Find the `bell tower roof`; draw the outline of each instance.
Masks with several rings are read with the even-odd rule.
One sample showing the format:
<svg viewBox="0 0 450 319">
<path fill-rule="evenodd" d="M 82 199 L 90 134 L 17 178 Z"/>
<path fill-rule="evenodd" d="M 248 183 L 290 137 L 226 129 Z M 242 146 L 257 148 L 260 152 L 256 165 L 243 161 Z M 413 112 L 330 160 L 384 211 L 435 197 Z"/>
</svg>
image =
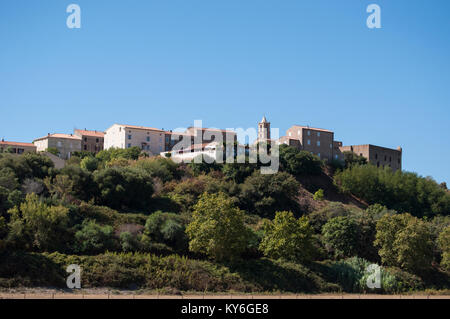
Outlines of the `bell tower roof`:
<svg viewBox="0 0 450 319">
<path fill-rule="evenodd" d="M 264 115 L 261 121 L 261 123 L 266 123 L 267 121 L 265 115 Z"/>
</svg>

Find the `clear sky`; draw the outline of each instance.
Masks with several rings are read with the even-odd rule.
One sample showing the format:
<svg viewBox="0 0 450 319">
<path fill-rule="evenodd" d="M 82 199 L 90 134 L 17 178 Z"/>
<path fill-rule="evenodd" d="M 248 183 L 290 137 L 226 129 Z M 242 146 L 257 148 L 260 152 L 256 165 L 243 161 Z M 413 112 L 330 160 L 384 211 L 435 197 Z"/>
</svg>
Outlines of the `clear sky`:
<svg viewBox="0 0 450 319">
<path fill-rule="evenodd" d="M 70 133 L 76 128 L 104 130 L 114 123 L 142 125 L 168 129 L 191 126 L 196 118 L 203 120 L 204 126 L 224 128 L 255 127 L 263 115 L 283 134 L 293 124 L 307 125 L 334 130 L 336 139 L 348 144 L 372 144 L 395 148 L 402 145 L 404 169 L 435 178 L 439 182 L 450 181 L 449 159 L 450 155 L 450 0 L 394 0 L 327 0 L 139 0 L 116 1 L 90 0 L 0 0 L 0 136 L 8 140 L 29 142 L 48 133 Z M 366 6 L 372 3 L 380 4 L 382 29 L 368 29 L 366 25 Z M 71 2 L 81 6 L 81 29 L 68 29 L 66 8 Z"/>
</svg>

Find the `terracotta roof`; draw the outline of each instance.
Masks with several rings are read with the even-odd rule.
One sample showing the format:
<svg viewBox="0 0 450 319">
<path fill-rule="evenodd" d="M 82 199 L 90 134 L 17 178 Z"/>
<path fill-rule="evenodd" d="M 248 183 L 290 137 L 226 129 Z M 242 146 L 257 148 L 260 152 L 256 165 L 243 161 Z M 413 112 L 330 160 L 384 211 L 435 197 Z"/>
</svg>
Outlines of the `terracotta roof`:
<svg viewBox="0 0 450 319">
<path fill-rule="evenodd" d="M 8 141 L 0 141 L 0 145 L 15 146 L 31 147 L 35 147 L 35 145 L 31 143 L 14 142 Z"/>
<path fill-rule="evenodd" d="M 133 125 L 129 125 L 117 124 L 126 128 L 136 129 L 149 130 L 164 132 L 164 130 L 159 129 L 150 127 L 138 126 Z"/>
<path fill-rule="evenodd" d="M 90 136 L 99 137 L 103 138 L 104 136 L 104 132 L 88 130 L 83 130 L 75 129 L 75 132 L 77 132 L 81 134 L 81 135 Z"/>
<path fill-rule="evenodd" d="M 43 140 L 51 137 L 52 138 L 59 138 L 68 139 L 81 140 L 81 137 L 76 136 L 72 134 L 68 134 L 57 133 L 53 134 L 50 134 L 48 135 L 34 140 L 33 142 L 40 140 Z"/>
<path fill-rule="evenodd" d="M 236 132 L 229 130 L 218 129 L 210 128 L 194 127 L 189 127 L 188 130 L 191 129 L 199 130 L 200 128 L 203 131 L 209 131 L 226 132 L 236 134 Z"/>
<path fill-rule="evenodd" d="M 293 127 L 297 127 L 311 130 L 318 131 L 333 133 L 333 131 L 324 129 L 311 127 L 307 126 L 295 125 L 293 125 Z"/>
</svg>

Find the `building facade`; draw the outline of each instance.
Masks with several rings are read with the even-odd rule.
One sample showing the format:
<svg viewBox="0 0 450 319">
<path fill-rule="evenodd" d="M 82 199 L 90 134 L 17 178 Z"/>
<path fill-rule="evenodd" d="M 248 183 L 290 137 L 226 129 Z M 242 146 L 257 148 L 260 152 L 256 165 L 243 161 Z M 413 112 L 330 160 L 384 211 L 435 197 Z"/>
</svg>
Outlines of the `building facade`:
<svg viewBox="0 0 450 319">
<path fill-rule="evenodd" d="M 81 149 L 82 151 L 86 151 L 94 153 L 98 153 L 100 151 L 104 149 L 104 134 L 103 132 L 87 130 L 83 130 L 75 129 L 73 134 L 81 138 Z"/>
<path fill-rule="evenodd" d="M 150 155 L 157 155 L 166 150 L 166 131 L 155 128 L 130 125 L 115 124 L 106 130 L 104 137 L 104 149 L 115 148 L 119 148 L 124 149 L 134 147 L 139 147 L 144 152 Z"/>
<path fill-rule="evenodd" d="M 31 143 L 14 142 L 6 141 L 3 138 L 0 142 L 0 153 L 7 152 L 9 152 L 13 154 L 22 154 L 30 152 L 36 152 L 37 149 L 35 145 Z"/>
<path fill-rule="evenodd" d="M 369 163 L 377 166 L 378 167 L 390 167 L 394 171 L 402 169 L 402 148 L 392 149 L 369 144 L 359 145 L 341 146 L 339 151 L 344 152 L 349 151 L 361 156 L 365 157 Z"/>
<path fill-rule="evenodd" d="M 301 150 L 304 150 L 310 152 L 315 155 L 324 160 L 329 161 L 334 160 L 334 132 L 332 131 L 318 128 L 314 128 L 306 126 L 294 125 L 286 131 L 286 135 L 281 141 L 292 140 L 296 140 L 295 145 Z M 290 145 L 294 144 L 294 143 L 290 141 Z"/>
<path fill-rule="evenodd" d="M 59 153 L 59 157 L 66 160 L 70 158 L 74 151 L 81 151 L 81 137 L 71 134 L 58 134 L 60 133 L 52 134 L 49 133 L 47 136 L 39 138 L 33 141 L 33 143 L 36 147 L 38 152 L 46 151 L 50 148 L 56 148 Z"/>
</svg>

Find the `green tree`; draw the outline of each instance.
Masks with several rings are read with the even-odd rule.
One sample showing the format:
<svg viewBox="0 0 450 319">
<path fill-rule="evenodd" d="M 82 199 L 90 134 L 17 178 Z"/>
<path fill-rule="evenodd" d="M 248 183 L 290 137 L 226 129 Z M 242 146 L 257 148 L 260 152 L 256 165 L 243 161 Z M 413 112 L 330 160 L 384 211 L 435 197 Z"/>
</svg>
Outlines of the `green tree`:
<svg viewBox="0 0 450 319">
<path fill-rule="evenodd" d="M 367 163 L 367 159 L 363 156 L 350 151 L 347 151 L 343 152 L 344 157 L 345 165 L 346 168 L 350 167 L 354 165 L 366 165 Z"/>
<path fill-rule="evenodd" d="M 377 222 L 376 229 L 376 236 L 375 245 L 379 247 L 379 254 L 383 263 L 387 265 L 400 267 L 413 272 L 419 272 L 430 267 L 433 257 L 433 251 L 434 245 L 432 239 L 432 235 L 429 226 L 423 221 L 406 213 L 398 215 L 385 215 Z"/>
<path fill-rule="evenodd" d="M 205 193 L 199 198 L 198 202 L 194 207 L 191 223 L 187 226 L 186 231 L 189 238 L 189 249 L 194 252 L 203 253 L 218 261 L 229 260 L 234 260 L 240 256 L 247 246 L 249 231 L 244 222 L 244 212 L 238 208 L 234 206 L 232 201 L 223 193 L 209 194 Z"/>
<path fill-rule="evenodd" d="M 13 247 L 25 249 L 35 249 L 39 251 L 52 251 L 63 250 L 70 237 L 68 226 L 69 219 L 68 214 L 68 209 L 62 206 L 50 206 L 40 201 L 36 194 L 27 195 L 25 200 L 19 207 L 15 207 L 9 210 L 10 217 L 10 221 L 8 225 L 10 230 L 8 238 L 8 241 Z"/>
<path fill-rule="evenodd" d="M 445 270 L 450 271 L 450 226 L 447 226 L 440 234 L 438 238 L 438 243 L 439 247 L 442 251 L 442 256 L 441 265 Z"/>
<path fill-rule="evenodd" d="M 131 168 L 118 168 L 114 167 L 94 172 L 94 180 L 96 183 L 99 190 L 99 194 L 97 200 L 99 204 L 118 209 L 126 208 L 135 209 L 147 209 L 151 202 L 153 191 L 153 183 L 151 177 L 143 170 Z"/>
<path fill-rule="evenodd" d="M 282 170 L 287 172 L 291 174 L 296 177 L 303 175 L 317 175 L 321 173 L 323 164 L 319 157 L 309 152 L 305 151 L 301 151 L 294 147 L 283 144 L 279 146 L 280 162 L 280 166 Z"/>
<path fill-rule="evenodd" d="M 264 233 L 262 240 L 259 247 L 265 256 L 277 259 L 279 258 L 292 261 L 301 262 L 309 261 L 312 259 L 314 252 L 313 229 L 310 225 L 306 216 L 296 219 L 292 212 L 283 211 L 281 212 L 277 212 L 273 221 L 265 220 L 263 227 Z"/>
<path fill-rule="evenodd" d="M 114 237 L 113 227 L 108 225 L 102 226 L 98 224 L 92 220 L 84 220 L 82 224 L 81 230 L 77 231 L 75 235 L 76 243 L 76 251 L 83 254 L 98 254 L 103 252 L 107 250 L 114 250 L 118 248 L 117 243 Z"/>
<path fill-rule="evenodd" d="M 281 172 L 274 174 L 262 174 L 258 171 L 255 171 L 251 176 L 246 179 L 244 183 L 240 185 L 241 191 L 239 195 L 240 207 L 252 213 L 254 213 L 262 217 L 272 218 L 277 210 L 290 210 L 294 211 L 298 210 L 298 206 L 296 202 L 296 198 L 298 194 L 299 184 L 292 175 L 285 172 Z"/>
<path fill-rule="evenodd" d="M 87 156 L 83 158 L 80 163 L 81 168 L 91 172 L 95 171 L 98 167 L 99 164 L 97 158 L 96 158 L 92 156 Z"/>
<path fill-rule="evenodd" d="M 341 216 L 330 219 L 322 228 L 322 235 L 323 241 L 327 249 L 334 254 L 334 257 L 339 259 L 342 258 L 355 256 L 357 254 L 358 236 L 358 227 L 353 218 L 346 216 Z"/>
<path fill-rule="evenodd" d="M 47 152 L 56 156 L 59 156 L 60 155 L 60 151 L 55 147 L 50 147 L 46 149 L 46 153 Z"/>
</svg>

